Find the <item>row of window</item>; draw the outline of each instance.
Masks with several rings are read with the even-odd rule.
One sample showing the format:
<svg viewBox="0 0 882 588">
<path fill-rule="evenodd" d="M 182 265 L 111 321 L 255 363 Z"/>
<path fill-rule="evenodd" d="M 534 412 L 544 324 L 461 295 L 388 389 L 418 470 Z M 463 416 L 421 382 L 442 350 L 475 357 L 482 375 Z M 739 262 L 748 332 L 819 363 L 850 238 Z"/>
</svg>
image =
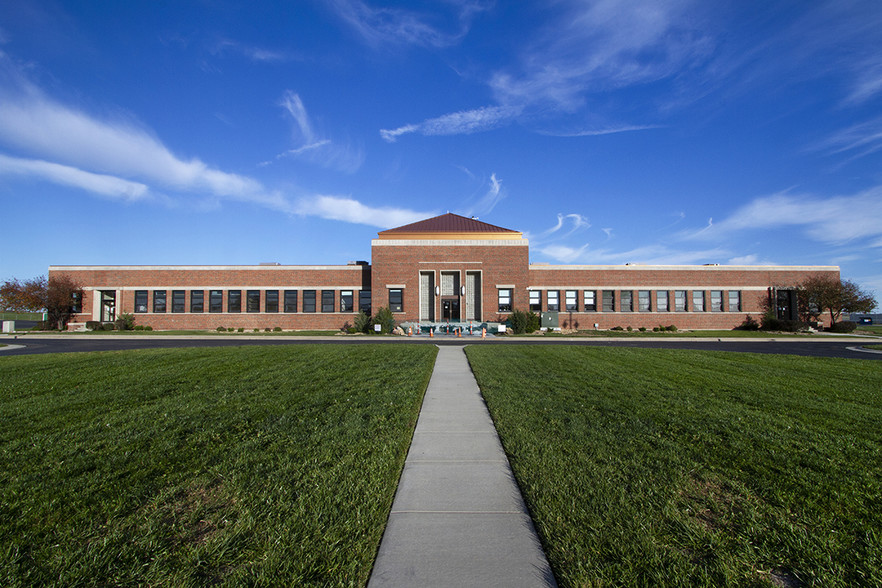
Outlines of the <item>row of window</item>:
<svg viewBox="0 0 882 588">
<path fill-rule="evenodd" d="M 619 301 L 619 312 L 670 312 L 704 312 L 708 310 L 712 312 L 740 312 L 742 308 L 741 291 L 733 290 L 726 291 L 714 290 L 709 292 L 709 305 L 704 290 L 673 290 L 673 307 L 671 303 L 670 291 L 664 290 L 637 290 L 636 305 L 633 290 L 600 290 L 600 311 L 605 312 L 616 312 L 616 298 L 618 293 Z M 579 290 L 565 290 L 563 307 L 560 300 L 560 290 L 546 290 L 544 311 L 580 312 Z M 598 290 L 583 290 L 581 312 L 598 312 Z M 512 288 L 499 288 L 498 293 L 498 312 L 512 312 Z M 529 293 L 529 310 L 537 312 L 543 311 L 542 296 L 543 291 L 532 289 Z M 691 304 L 689 295 L 691 291 Z"/>
<path fill-rule="evenodd" d="M 319 308 L 321 313 L 355 312 L 354 301 L 354 290 L 340 290 L 338 295 L 336 290 L 245 290 L 243 299 L 243 290 L 209 290 L 206 301 L 205 290 L 189 290 L 189 313 L 201 313 L 207 310 L 211 313 L 238 313 L 244 311 L 250 313 L 275 313 L 279 312 L 290 313 L 302 312 L 307 313 L 315 313 Z M 135 313 L 147 313 L 152 308 L 152 313 L 183 313 L 188 312 L 187 290 L 172 290 L 170 299 L 166 290 L 152 290 L 152 306 L 150 302 L 150 290 L 135 290 Z M 371 314 L 371 290 L 359 290 L 358 295 L 358 310 Z M 226 298 L 226 310 L 224 310 L 224 298 Z"/>
</svg>

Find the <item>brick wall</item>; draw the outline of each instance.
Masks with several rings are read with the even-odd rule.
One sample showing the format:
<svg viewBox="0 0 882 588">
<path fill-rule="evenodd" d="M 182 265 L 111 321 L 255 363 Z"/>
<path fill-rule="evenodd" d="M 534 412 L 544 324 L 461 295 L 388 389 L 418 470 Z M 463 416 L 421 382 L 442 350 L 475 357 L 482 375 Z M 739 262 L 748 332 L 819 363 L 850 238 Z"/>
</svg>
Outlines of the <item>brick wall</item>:
<svg viewBox="0 0 882 588">
<path fill-rule="evenodd" d="M 498 244 L 470 241 L 409 241 L 404 244 L 389 244 L 399 242 L 375 240 L 372 249 L 373 308 L 389 306 L 387 285 L 403 286 L 403 302 L 404 312 L 395 314 L 398 321 L 417 321 L 419 317 L 419 272 L 434 272 L 436 285 L 440 283 L 440 272 L 460 272 L 460 284 L 465 284 L 465 274 L 470 271 L 481 272 L 481 314 L 484 321 L 497 320 L 498 298 L 497 285 L 514 285 L 514 307 L 526 308 L 527 301 L 528 262 L 529 256 L 526 241 L 503 241 Z M 441 299 L 435 296 L 435 317 L 440 323 L 441 311 Z"/>
<path fill-rule="evenodd" d="M 71 328 L 76 328 L 91 320 L 102 320 L 99 303 L 102 291 L 113 292 L 116 298 L 115 314 L 132 313 L 137 324 L 148 325 L 158 330 L 177 329 L 213 330 L 220 326 L 251 330 L 280 327 L 286 330 L 324 329 L 339 329 L 346 323 L 352 323 L 357 312 L 358 291 L 370 288 L 370 267 L 366 265 L 342 266 L 219 266 L 215 267 L 149 266 L 84 267 L 68 266 L 50 267 L 50 275 L 68 274 L 84 287 L 83 312 L 72 317 Z M 284 313 L 284 290 L 298 290 L 297 313 Z M 316 290 L 316 313 L 303 313 L 303 290 Z M 334 290 L 334 313 L 321 313 L 322 290 Z M 210 293 L 213 289 L 223 291 L 222 312 L 209 312 Z M 279 292 L 279 312 L 266 312 L 266 293 L 269 289 Z M 340 312 L 340 293 L 343 289 L 353 292 L 353 312 Z M 259 312 L 247 312 L 247 290 L 260 290 Z M 239 290 L 241 294 L 241 312 L 228 312 L 229 290 Z M 190 312 L 191 295 L 194 290 L 203 292 L 204 312 Z M 166 292 L 166 312 L 153 312 L 154 292 L 158 290 Z M 135 297 L 138 290 L 148 291 L 147 312 L 135 312 Z M 173 312 L 172 299 L 174 290 L 185 291 L 184 312 Z"/>
</svg>

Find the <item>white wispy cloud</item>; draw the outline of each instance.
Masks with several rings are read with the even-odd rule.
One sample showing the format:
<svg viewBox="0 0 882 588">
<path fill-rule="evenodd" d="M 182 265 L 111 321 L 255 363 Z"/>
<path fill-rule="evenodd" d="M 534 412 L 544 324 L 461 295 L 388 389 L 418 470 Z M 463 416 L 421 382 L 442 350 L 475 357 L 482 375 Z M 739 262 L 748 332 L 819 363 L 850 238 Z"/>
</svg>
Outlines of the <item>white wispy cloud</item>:
<svg viewBox="0 0 882 588">
<path fill-rule="evenodd" d="M 494 129 L 524 117 L 545 119 L 576 111 L 583 107 L 587 95 L 644 83 L 676 75 L 684 68 L 708 55 L 712 45 L 699 26 L 697 3 L 692 0 L 564 0 L 548 6 L 546 23 L 531 31 L 523 43 L 523 52 L 517 63 L 488 74 L 487 83 L 495 98 L 496 104 L 472 110 L 457 112 L 387 130 L 380 131 L 383 138 L 391 142 L 405 134 L 441 135 L 464 134 Z M 658 128 L 658 125 L 634 124 L 599 124 L 592 128 L 579 128 L 575 130 L 539 131 L 544 134 L 566 136 L 593 136 Z"/>
<path fill-rule="evenodd" d="M 10 157 L 0 154 L 0 175 L 12 175 L 33 176 L 47 180 L 57 184 L 75 187 L 107 198 L 129 201 L 141 200 L 147 197 L 149 193 L 148 187 L 144 184 L 104 174 L 98 174 L 59 164 L 40 160 L 25 159 Z"/>
<path fill-rule="evenodd" d="M 568 1 L 557 3 L 559 10 L 535 38 L 527 41 L 519 67 L 502 69 L 491 76 L 490 85 L 501 104 L 550 104 L 567 112 L 582 106 L 585 92 L 604 91 L 657 80 L 673 75 L 696 60 L 702 59 L 709 54 L 710 44 L 706 34 L 699 28 L 701 21 L 697 3 L 687 0 L 601 0 L 592 2 Z"/>
<path fill-rule="evenodd" d="M 495 173 L 492 173 L 489 180 L 489 186 L 487 192 L 473 205 L 465 209 L 463 213 L 466 216 L 480 216 L 489 214 L 506 196 L 506 192 L 502 187 L 502 180 L 498 179 Z"/>
<path fill-rule="evenodd" d="M 354 199 L 336 196 L 311 196 L 299 201 L 293 209 L 297 214 L 311 216 L 315 216 L 326 219 L 373 226 L 385 229 L 408 224 L 437 215 L 437 212 L 421 212 L 395 207 L 374 207 L 366 205 Z"/>
<path fill-rule="evenodd" d="M 370 207 L 352 198 L 309 194 L 295 200 L 276 189 L 268 188 L 255 178 L 225 171 L 208 165 L 196 158 L 186 160 L 177 156 L 148 131 L 127 120 L 102 119 L 54 100 L 18 75 L 7 75 L 6 79 L 16 83 L 0 85 L 0 143 L 24 153 L 26 157 L 0 156 L 0 175 L 24 175 L 86 190 L 99 196 L 124 200 L 144 199 L 157 192 L 156 187 L 195 196 L 207 201 L 231 200 L 250 203 L 289 214 L 316 217 L 387 228 L 425 218 L 428 214 L 395 207 Z M 316 139 L 304 109 L 298 109 L 299 100 L 291 99 L 289 106 L 303 136 Z M 319 139 L 306 147 L 323 141 Z"/>
<path fill-rule="evenodd" d="M 842 244 L 856 240 L 882 238 L 882 186 L 876 186 L 867 190 L 851 195 L 825 197 L 780 193 L 756 199 L 737 210 L 728 217 L 692 233 L 684 232 L 679 235 L 685 239 L 718 239 L 749 230 L 789 227 L 801 228 L 806 236 L 816 241 L 831 244 Z"/>
<path fill-rule="evenodd" d="M 846 154 L 855 159 L 869 155 L 882 149 L 882 115 L 850 126 L 835 133 L 823 141 L 813 146 L 813 150 L 834 154 Z"/>
<path fill-rule="evenodd" d="M 274 199 L 257 180 L 214 168 L 195 158 L 186 160 L 177 156 L 147 131 L 125 120 L 101 120 L 86 113 L 53 100 L 29 84 L 16 91 L 9 88 L 0 91 L 0 142 L 43 160 L 92 172 L 113 175 L 132 181 L 144 181 L 180 190 L 202 192 L 218 197 L 266 202 Z"/>
<path fill-rule="evenodd" d="M 624 126 L 616 126 L 604 128 L 582 130 L 552 131 L 546 130 L 540 131 L 540 134 L 552 136 L 565 137 L 580 137 L 601 136 L 605 135 L 629 132 L 648 130 L 663 128 L 663 125 L 626 125 Z"/>
<path fill-rule="evenodd" d="M 474 16 L 486 9 L 485 3 L 465 0 L 447 2 L 446 7 L 453 11 L 446 20 L 451 21 L 444 30 L 436 23 L 447 15 L 423 13 L 404 9 L 385 7 L 374 7 L 361 0 L 330 0 L 328 4 L 340 18 L 370 46 L 396 45 L 409 44 L 419 46 L 438 48 L 447 47 L 458 43 L 468 32 Z"/>
<path fill-rule="evenodd" d="M 717 262 L 722 259 L 727 259 L 731 255 L 723 248 L 699 249 L 678 249 L 662 244 L 652 244 L 638 247 L 623 251 L 619 251 L 609 248 L 591 248 L 586 244 L 581 247 L 576 248 L 564 245 L 550 245 L 538 248 L 541 253 L 554 261 L 571 264 L 610 265 L 636 264 L 653 265 L 690 265 Z"/>
<path fill-rule="evenodd" d="M 211 52 L 219 56 L 231 53 L 241 55 L 255 62 L 274 63 L 290 61 L 297 57 L 290 52 L 281 50 L 275 50 L 247 44 L 229 39 L 221 39 L 214 44 L 211 48 Z"/>
<path fill-rule="evenodd" d="M 278 154 L 272 160 L 263 162 L 258 165 L 265 166 L 286 157 L 291 157 L 305 160 L 313 164 L 347 173 L 353 173 L 359 169 L 364 161 L 364 152 L 347 144 L 339 144 L 328 138 L 322 136 L 315 130 L 305 106 L 299 95 L 293 91 L 287 90 L 280 101 L 280 105 L 288 114 L 294 122 L 293 140 L 298 146 Z"/>
<path fill-rule="evenodd" d="M 469 134 L 498 127 L 509 123 L 519 114 L 521 109 L 517 107 L 497 106 L 489 106 L 476 109 L 451 113 L 439 117 L 428 119 L 420 123 L 410 124 L 390 130 L 383 129 L 379 132 L 382 138 L 389 142 L 394 142 L 403 134 L 417 133 L 428 136 L 439 135 L 446 135 Z"/>
</svg>

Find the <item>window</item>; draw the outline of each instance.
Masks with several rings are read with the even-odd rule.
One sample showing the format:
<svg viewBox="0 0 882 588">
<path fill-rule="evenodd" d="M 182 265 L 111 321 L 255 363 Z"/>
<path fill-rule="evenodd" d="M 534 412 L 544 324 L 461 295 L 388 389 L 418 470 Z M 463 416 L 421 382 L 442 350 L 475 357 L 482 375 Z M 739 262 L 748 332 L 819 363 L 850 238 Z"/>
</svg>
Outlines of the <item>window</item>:
<svg viewBox="0 0 882 588">
<path fill-rule="evenodd" d="M 705 300 L 704 295 L 704 291 L 693 291 L 693 312 L 704 312 L 705 308 L 704 306 Z"/>
<path fill-rule="evenodd" d="M 403 312 L 403 293 L 402 289 L 389 289 L 389 307 L 392 312 Z"/>
<path fill-rule="evenodd" d="M 162 313 L 166 312 L 166 302 L 167 292 L 163 290 L 155 290 L 153 294 L 153 313 Z"/>
<path fill-rule="evenodd" d="M 592 290 L 587 290 L 583 292 L 584 300 L 584 310 L 593 312 L 597 310 L 596 299 L 596 292 Z"/>
<path fill-rule="evenodd" d="M 547 311 L 559 311 L 560 307 L 559 298 L 559 291 L 548 290 L 547 293 Z"/>
<path fill-rule="evenodd" d="M 303 290 L 303 312 L 308 313 L 306 312 L 312 313 L 316 312 L 316 290 Z"/>
<path fill-rule="evenodd" d="M 182 313 L 186 312 L 186 303 L 185 296 L 186 294 L 184 290 L 172 290 L 172 306 L 171 311 L 174 313 Z"/>
<path fill-rule="evenodd" d="M 372 295 L 370 290 L 361 290 L 359 293 L 359 310 L 370 316 L 372 309 Z"/>
<path fill-rule="evenodd" d="M 711 305 L 711 312 L 723 312 L 723 300 L 722 291 L 711 291 L 711 295 L 710 299 Z"/>
<path fill-rule="evenodd" d="M 353 290 L 344 290 L 340 292 L 340 312 L 351 312 L 354 310 L 353 301 Z"/>
<path fill-rule="evenodd" d="M 498 291 L 498 312 L 512 312 L 512 289 L 504 288 L 500 288 Z"/>
<path fill-rule="evenodd" d="M 537 312 L 541 312 L 541 291 L 537 290 L 533 290 L 529 292 L 529 307 L 531 311 Z"/>
<path fill-rule="evenodd" d="M 209 297 L 209 312 L 214 313 L 218 313 L 222 312 L 223 296 L 223 292 L 220 290 L 210 290 Z"/>
<path fill-rule="evenodd" d="M 148 312 L 148 290 L 135 290 L 135 313 L 144 313 Z"/>
<path fill-rule="evenodd" d="M 669 291 L 657 291 L 657 302 L 656 307 L 658 312 L 669 312 Z"/>
<path fill-rule="evenodd" d="M 728 291 L 728 308 L 729 312 L 741 312 L 741 291 Z"/>
<path fill-rule="evenodd" d="M 565 311 L 578 312 L 578 292 L 574 290 L 566 290 L 565 293 Z"/>
<path fill-rule="evenodd" d="M 279 294 L 278 290 L 269 290 L 265 292 L 265 312 L 269 313 L 271 312 L 276 314 L 279 310 Z"/>
<path fill-rule="evenodd" d="M 192 290 L 190 293 L 190 313 L 200 313 L 204 311 L 204 291 L 200 290 Z"/>
<path fill-rule="evenodd" d="M 260 290 L 246 290 L 246 312 L 253 313 L 260 312 Z"/>
<path fill-rule="evenodd" d="M 602 290 L 602 312 L 615 312 L 615 292 L 611 290 Z"/>
<path fill-rule="evenodd" d="M 241 312 L 241 290 L 228 290 L 228 301 L 227 312 L 236 313 Z"/>
<path fill-rule="evenodd" d="M 687 312 L 687 302 L 686 291 L 678 290 L 675 293 L 675 312 Z"/>
<path fill-rule="evenodd" d="M 651 312 L 651 295 L 650 291 L 638 291 L 638 312 Z"/>
<path fill-rule="evenodd" d="M 621 293 L 621 312 L 633 312 L 633 292 L 629 290 L 622 290 Z"/>
<path fill-rule="evenodd" d="M 298 291 L 294 290 L 284 290 L 284 313 L 297 313 L 298 295 Z"/>
<path fill-rule="evenodd" d="M 326 313 L 333 313 L 335 310 L 335 291 L 331 290 L 322 290 L 321 307 L 321 312 Z"/>
<path fill-rule="evenodd" d="M 71 299 L 71 313 L 82 313 L 82 299 L 83 295 L 82 292 L 73 292 Z"/>
</svg>

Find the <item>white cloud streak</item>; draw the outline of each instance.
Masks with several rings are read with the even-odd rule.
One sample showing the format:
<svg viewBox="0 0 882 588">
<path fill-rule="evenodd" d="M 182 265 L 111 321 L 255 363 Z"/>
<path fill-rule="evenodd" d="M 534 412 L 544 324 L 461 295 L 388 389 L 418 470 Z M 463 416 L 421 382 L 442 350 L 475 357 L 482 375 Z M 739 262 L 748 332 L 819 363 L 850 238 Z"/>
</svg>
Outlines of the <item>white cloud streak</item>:
<svg viewBox="0 0 882 588">
<path fill-rule="evenodd" d="M 296 205 L 295 212 L 300 215 L 315 216 L 326 219 L 373 226 L 385 229 L 404 225 L 437 215 L 437 212 L 419 212 L 401 208 L 391 207 L 372 207 L 363 204 L 354 199 L 334 196 L 313 196 L 302 200 Z"/>
<path fill-rule="evenodd" d="M 285 157 L 301 158 L 313 164 L 347 173 L 353 173 L 360 168 L 364 160 L 364 153 L 359 149 L 354 149 L 345 145 L 339 145 L 329 139 L 320 137 L 314 129 L 309 116 L 301 98 L 297 93 L 289 90 L 284 95 L 280 103 L 283 108 L 292 118 L 296 127 L 295 141 L 304 143 L 300 146 L 290 149 L 279 154 L 273 160 L 263 162 L 258 165 L 265 166 Z"/>
<path fill-rule="evenodd" d="M 457 112 L 426 120 L 420 123 L 406 125 L 390 130 L 384 129 L 380 131 L 380 136 L 388 142 L 394 142 L 402 135 L 413 133 L 417 133 L 428 136 L 469 134 L 499 127 L 509 123 L 520 113 L 520 108 L 489 106 L 476 109 Z"/>
<path fill-rule="evenodd" d="M 472 19 L 485 8 L 482 3 L 470 1 L 456 1 L 446 3 L 455 10 L 452 19 L 456 22 L 448 27 L 454 30 L 447 32 L 432 23 L 437 17 L 406 10 L 393 8 L 375 8 L 360 0 L 331 0 L 327 2 L 337 15 L 369 45 L 376 48 L 387 45 L 411 45 L 436 48 L 448 47 L 457 43 L 468 33 Z"/>
<path fill-rule="evenodd" d="M 727 218 L 717 223 L 712 223 L 697 232 L 680 234 L 685 239 L 718 239 L 743 231 L 784 227 L 800 227 L 808 237 L 816 241 L 836 245 L 863 239 L 877 239 L 882 237 L 882 185 L 851 195 L 824 198 L 810 195 L 796 195 L 781 193 L 759 198 L 740 208 Z"/>
<path fill-rule="evenodd" d="M 126 201 L 134 201 L 141 200 L 147 197 L 149 193 L 148 187 L 141 183 L 133 182 L 109 175 L 92 173 L 72 167 L 39 160 L 33 160 L 10 157 L 0 154 L 0 175 L 11 175 L 34 176 L 62 185 L 75 187 L 105 197 Z"/>
</svg>

